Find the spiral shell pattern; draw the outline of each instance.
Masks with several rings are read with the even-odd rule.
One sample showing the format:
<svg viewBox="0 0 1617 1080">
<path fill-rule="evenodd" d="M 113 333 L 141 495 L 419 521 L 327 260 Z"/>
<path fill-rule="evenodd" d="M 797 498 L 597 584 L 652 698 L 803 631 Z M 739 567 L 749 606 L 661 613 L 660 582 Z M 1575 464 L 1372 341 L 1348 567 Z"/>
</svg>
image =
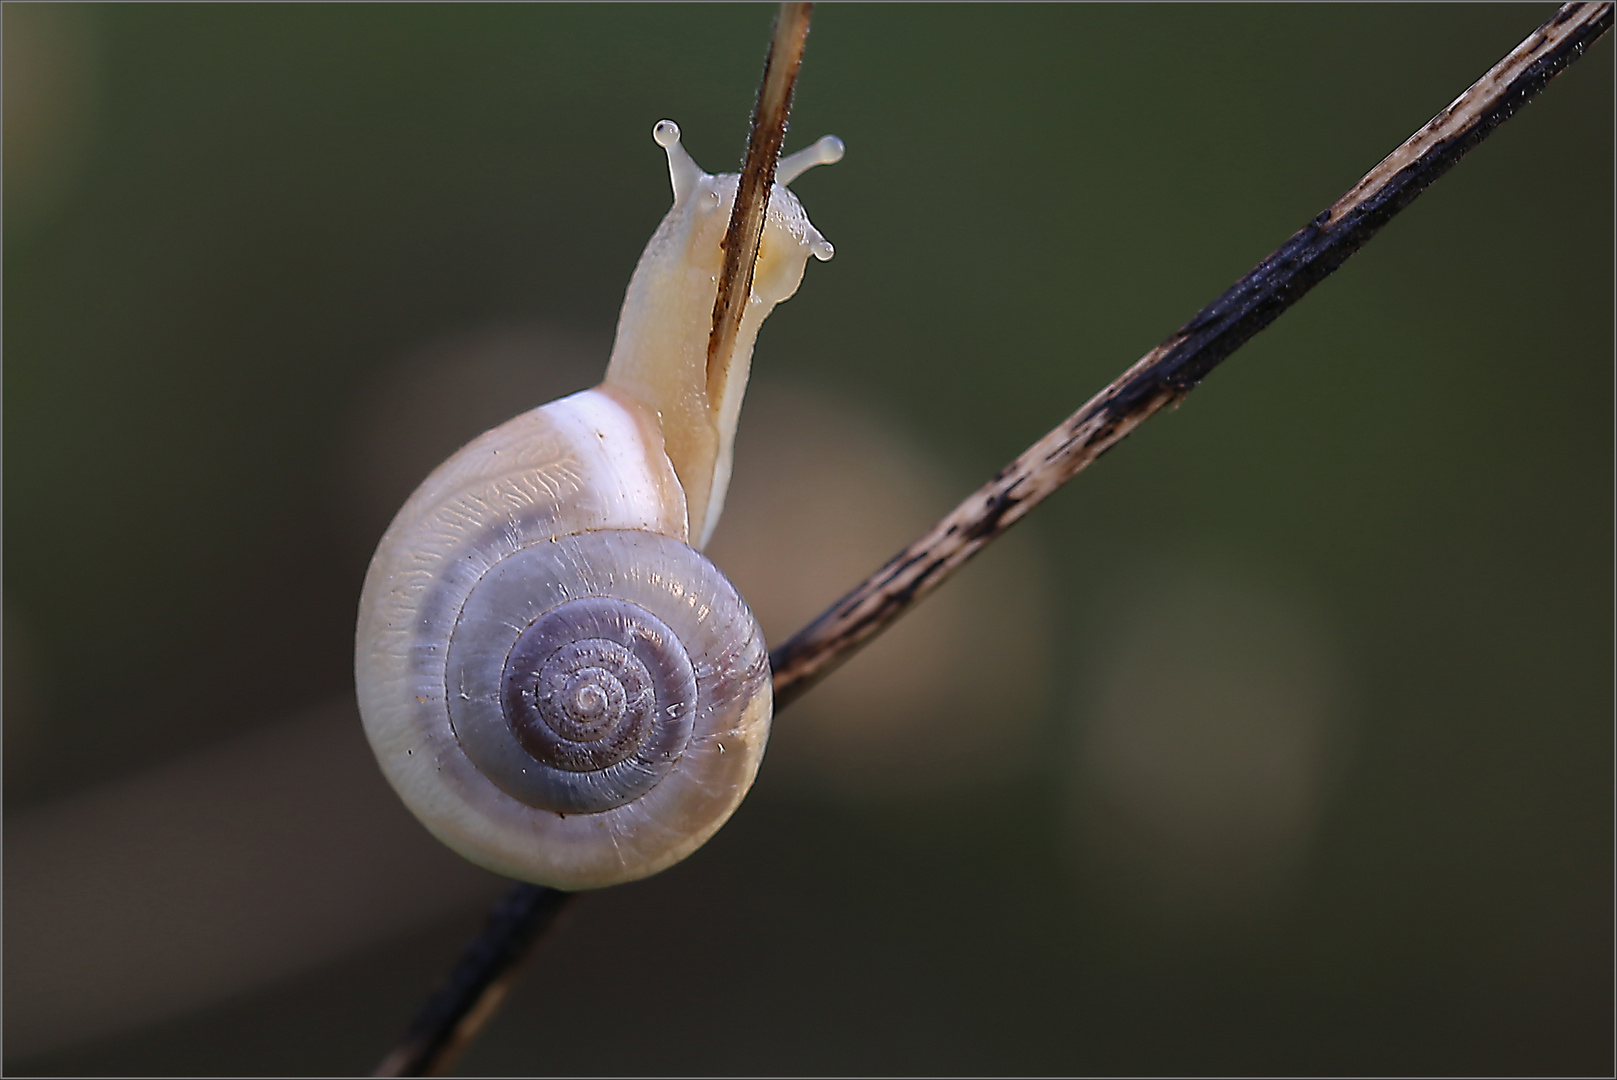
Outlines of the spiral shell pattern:
<svg viewBox="0 0 1617 1080">
<path fill-rule="evenodd" d="M 510 876 L 573 890 L 645 877 L 690 854 L 729 817 L 752 782 L 762 754 L 770 717 L 769 672 L 761 634 L 751 612 L 721 572 L 681 540 L 683 505 L 670 507 L 667 493 L 680 491 L 664 456 L 630 409 L 601 391 L 587 391 L 524 415 L 481 437 L 435 471 L 401 511 L 377 550 L 362 598 L 356 662 L 361 710 L 373 748 L 390 782 L 432 832 L 473 861 Z"/>
</svg>

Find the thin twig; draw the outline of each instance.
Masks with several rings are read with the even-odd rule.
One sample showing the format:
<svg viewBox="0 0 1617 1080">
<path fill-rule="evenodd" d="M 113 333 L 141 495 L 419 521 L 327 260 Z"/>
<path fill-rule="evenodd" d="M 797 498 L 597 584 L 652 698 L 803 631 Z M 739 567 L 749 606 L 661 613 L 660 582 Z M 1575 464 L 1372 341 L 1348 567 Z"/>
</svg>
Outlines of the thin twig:
<svg viewBox="0 0 1617 1080">
<path fill-rule="evenodd" d="M 776 711 L 812 686 L 937 586 L 992 540 L 1155 412 L 1182 399 L 1218 364 L 1318 284 L 1445 171 L 1539 92 L 1613 25 L 1613 4 L 1568 3 L 1436 117 L 1368 173 L 1358 184 L 1162 344 L 1155 348 L 953 510 L 941 522 L 772 654 Z M 444 1031 L 437 1051 L 413 1050 L 410 1037 L 386 1057 L 375 1075 L 421 1075 L 444 1068 L 496 1008 L 528 947 L 555 919 L 568 895 L 533 885 L 517 885 L 464 954 L 451 977 L 422 1011 L 410 1033 L 435 1024 Z"/>
<path fill-rule="evenodd" d="M 707 356 L 710 401 L 716 401 L 719 395 L 712 381 L 722 377 L 727 365 L 721 362 L 733 349 L 751 290 L 756 260 L 765 223 L 769 197 L 785 135 L 793 91 L 802 60 L 813 3 L 782 3 L 777 15 L 756 103 L 749 139 L 728 228 L 723 243 L 725 259 L 718 284 Z"/>
</svg>

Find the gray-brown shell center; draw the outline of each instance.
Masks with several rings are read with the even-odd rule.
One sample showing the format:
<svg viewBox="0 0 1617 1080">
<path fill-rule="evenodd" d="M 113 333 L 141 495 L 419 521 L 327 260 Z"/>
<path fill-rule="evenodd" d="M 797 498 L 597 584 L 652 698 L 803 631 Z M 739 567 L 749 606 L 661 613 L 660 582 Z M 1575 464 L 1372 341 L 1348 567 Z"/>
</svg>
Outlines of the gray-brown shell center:
<svg viewBox="0 0 1617 1080">
<path fill-rule="evenodd" d="M 622 596 L 588 595 L 557 601 L 555 595 L 573 567 L 623 565 L 612 560 L 626 547 L 663 547 L 676 541 L 594 532 L 521 549 L 494 563 L 471 590 L 451 636 L 445 674 L 450 721 L 459 742 L 477 769 L 504 791 L 528 805 L 564 813 L 601 813 L 640 797 L 661 781 L 685 753 L 699 708 L 697 675 L 686 646 L 670 626 L 646 607 Z M 637 577 L 618 571 L 618 587 L 634 588 Z"/>
<path fill-rule="evenodd" d="M 519 741 L 537 759 L 574 773 L 597 770 L 627 758 L 645 742 L 656 717 L 657 704 L 652 675 L 644 662 L 626 647 L 606 638 L 593 638 L 568 642 L 557 648 L 553 633 L 542 626 L 543 618 L 521 634 L 508 660 L 502 681 L 504 712 Z"/>
</svg>

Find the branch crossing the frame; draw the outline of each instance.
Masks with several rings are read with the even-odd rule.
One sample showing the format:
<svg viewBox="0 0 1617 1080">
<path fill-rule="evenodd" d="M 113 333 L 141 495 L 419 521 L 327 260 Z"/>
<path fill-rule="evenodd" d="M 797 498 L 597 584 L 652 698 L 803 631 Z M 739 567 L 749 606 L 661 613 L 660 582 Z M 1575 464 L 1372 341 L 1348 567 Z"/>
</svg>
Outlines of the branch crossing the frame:
<svg viewBox="0 0 1617 1080">
<path fill-rule="evenodd" d="M 1572 3 L 1564 7 L 1328 208 L 1224 293 L 966 499 L 929 531 L 771 654 L 777 709 L 792 701 L 936 587 L 987 544 L 1157 411 L 1181 400 L 1221 362 L 1324 279 L 1465 154 L 1537 94 L 1612 25 L 1612 4 Z"/>
</svg>

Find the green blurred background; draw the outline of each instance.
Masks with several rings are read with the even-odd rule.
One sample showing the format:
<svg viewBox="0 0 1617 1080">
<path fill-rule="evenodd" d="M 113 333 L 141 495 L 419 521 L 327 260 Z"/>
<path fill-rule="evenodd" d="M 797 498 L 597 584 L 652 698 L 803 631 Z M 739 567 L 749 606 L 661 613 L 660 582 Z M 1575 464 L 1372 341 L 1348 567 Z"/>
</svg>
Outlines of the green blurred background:
<svg viewBox="0 0 1617 1080">
<path fill-rule="evenodd" d="M 1149 423 L 948 587 L 1033 595 L 1025 663 L 955 664 L 972 683 L 912 733 L 864 750 L 866 783 L 782 740 L 737 818 L 703 852 L 654 880 L 584 898 L 461 1066 L 470 1073 L 1609 1073 L 1612 1066 L 1612 43 L 1606 39 L 1178 409 Z M 304 875 L 251 869 L 297 863 L 307 837 L 348 836 L 313 782 L 287 784 L 308 833 L 278 832 L 283 864 L 228 829 L 196 864 L 166 861 L 185 836 L 113 832 L 131 791 L 174 795 L 167 822 L 229 813 L 180 791 L 209 762 L 348 733 L 352 618 L 369 548 L 387 518 L 356 511 L 355 443 L 406 357 L 515 326 L 521 339 L 605 342 L 635 258 L 668 206 L 667 175 L 651 126 L 671 116 L 709 171 L 735 168 L 773 10 L 765 6 L 5 5 L 6 1070 L 50 1073 L 334 1073 L 368 1070 L 478 921 L 497 881 L 406 916 L 399 897 L 460 872 L 427 843 L 398 859 L 381 900 L 330 884 L 383 846 L 360 833 Z M 1549 15 L 1550 6 L 824 6 L 818 9 L 787 149 L 835 132 L 847 159 L 793 186 L 836 250 L 764 328 L 754 366 L 761 383 L 865 417 L 940 487 L 943 506 L 991 473 L 1280 244 Z M 255 896 L 209 937 L 156 928 L 186 896 Z M 312 910 L 356 910 L 352 933 L 272 919 L 300 896 Z M 232 959 L 235 938 L 260 931 L 265 951 L 304 959 L 249 973 Z M 498 379 L 469 391 L 508 416 L 537 402 Z M 76 925 L 160 958 L 72 952 Z M 36 930 L 30 912 L 71 911 L 66 927 Z M 956 740 L 942 765 L 909 741 Z"/>
</svg>

